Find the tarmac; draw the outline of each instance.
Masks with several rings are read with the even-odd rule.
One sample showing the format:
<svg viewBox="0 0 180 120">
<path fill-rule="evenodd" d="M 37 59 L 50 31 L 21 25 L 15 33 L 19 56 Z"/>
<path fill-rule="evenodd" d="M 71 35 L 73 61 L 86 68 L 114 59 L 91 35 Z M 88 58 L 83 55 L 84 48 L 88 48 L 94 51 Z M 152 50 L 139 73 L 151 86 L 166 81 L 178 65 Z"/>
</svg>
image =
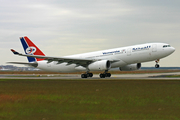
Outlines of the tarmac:
<svg viewBox="0 0 180 120">
<path fill-rule="evenodd" d="M 101 78 L 100 79 L 99 74 L 93 74 L 95 75 L 91 78 L 81 78 L 81 75 L 79 74 L 58 74 L 60 75 L 54 74 L 41 75 L 37 74 L 29 74 L 25 75 L 19 74 L 0 74 L 0 79 L 51 79 L 68 80 L 74 80 L 78 79 L 87 80 L 180 80 L 180 77 L 167 77 L 165 76 L 172 75 L 180 75 L 180 72 L 175 72 L 171 73 L 158 73 L 142 74 L 112 74 L 112 76 L 110 77 L 105 78 Z"/>
</svg>

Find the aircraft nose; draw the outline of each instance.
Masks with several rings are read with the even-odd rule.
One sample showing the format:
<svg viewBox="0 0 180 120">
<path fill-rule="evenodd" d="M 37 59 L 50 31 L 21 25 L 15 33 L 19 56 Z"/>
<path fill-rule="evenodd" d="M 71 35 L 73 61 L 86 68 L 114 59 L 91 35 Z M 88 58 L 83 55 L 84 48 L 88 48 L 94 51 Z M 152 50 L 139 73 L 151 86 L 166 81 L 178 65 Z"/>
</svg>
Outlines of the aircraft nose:
<svg viewBox="0 0 180 120">
<path fill-rule="evenodd" d="M 171 51 L 172 53 L 176 50 L 175 49 L 174 47 L 171 47 Z"/>
</svg>

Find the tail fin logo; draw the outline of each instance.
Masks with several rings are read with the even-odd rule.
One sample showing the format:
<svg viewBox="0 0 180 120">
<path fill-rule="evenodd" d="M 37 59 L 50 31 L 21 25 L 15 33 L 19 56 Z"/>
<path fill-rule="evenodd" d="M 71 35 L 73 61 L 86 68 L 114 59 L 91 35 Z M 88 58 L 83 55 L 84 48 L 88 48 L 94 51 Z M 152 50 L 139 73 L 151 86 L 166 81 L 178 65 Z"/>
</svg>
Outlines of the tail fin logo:
<svg viewBox="0 0 180 120">
<path fill-rule="evenodd" d="M 34 47 L 28 47 L 26 50 L 27 55 L 28 54 L 32 54 L 36 52 L 36 48 Z"/>
</svg>

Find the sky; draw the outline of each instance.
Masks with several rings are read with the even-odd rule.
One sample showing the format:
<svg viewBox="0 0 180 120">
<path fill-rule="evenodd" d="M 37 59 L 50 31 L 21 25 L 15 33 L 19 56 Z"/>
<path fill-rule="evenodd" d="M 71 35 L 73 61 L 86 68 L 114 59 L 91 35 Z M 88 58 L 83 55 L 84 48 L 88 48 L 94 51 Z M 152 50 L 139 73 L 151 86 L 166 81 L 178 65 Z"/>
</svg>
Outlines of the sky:
<svg viewBox="0 0 180 120">
<path fill-rule="evenodd" d="M 0 65 L 6 65 L 6 62 L 10 62 L 14 61 L 19 62 L 27 62 L 26 57 L 17 56 L 13 55 L 10 50 L 12 48 L 19 52 L 24 53 L 19 37 L 28 36 L 47 56 L 63 56 L 108 49 L 138 44 L 154 42 L 160 42 L 167 43 L 176 48 L 176 51 L 171 55 L 160 60 L 160 67 L 180 67 L 180 47 L 179 49 L 180 41 L 180 0 L 0 0 L 0 53 L 1 57 L 0 61 Z M 142 66 L 147 67 L 151 67 L 155 65 L 154 61 L 146 63 L 143 63 Z"/>
</svg>

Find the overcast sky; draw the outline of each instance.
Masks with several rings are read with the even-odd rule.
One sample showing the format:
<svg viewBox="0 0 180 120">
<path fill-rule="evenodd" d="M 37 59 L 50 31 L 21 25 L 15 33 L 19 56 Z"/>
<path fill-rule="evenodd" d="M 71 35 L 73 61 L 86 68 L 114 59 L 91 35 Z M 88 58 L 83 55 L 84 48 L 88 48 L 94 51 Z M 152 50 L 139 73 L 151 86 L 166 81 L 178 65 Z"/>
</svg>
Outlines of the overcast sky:
<svg viewBox="0 0 180 120">
<path fill-rule="evenodd" d="M 155 42 L 162 42 L 167 43 L 176 48 L 176 51 L 168 57 L 161 60 L 159 65 L 163 67 L 170 66 L 175 66 L 180 67 L 180 47 L 179 49 L 180 41 L 180 0 L 0 0 L 0 56 L 1 54 L 0 64 L 4 65 L 9 61 L 21 61 L 25 62 L 28 60 L 24 57 L 14 56 L 9 49 L 13 48 L 20 52 L 24 52 L 20 42 L 19 37 L 24 36 L 28 36 L 47 56 L 62 56 L 94 51 L 99 50 L 114 48 L 144 43 Z M 144 63 L 143 66 L 154 66 L 156 62 L 152 62 Z"/>
</svg>

